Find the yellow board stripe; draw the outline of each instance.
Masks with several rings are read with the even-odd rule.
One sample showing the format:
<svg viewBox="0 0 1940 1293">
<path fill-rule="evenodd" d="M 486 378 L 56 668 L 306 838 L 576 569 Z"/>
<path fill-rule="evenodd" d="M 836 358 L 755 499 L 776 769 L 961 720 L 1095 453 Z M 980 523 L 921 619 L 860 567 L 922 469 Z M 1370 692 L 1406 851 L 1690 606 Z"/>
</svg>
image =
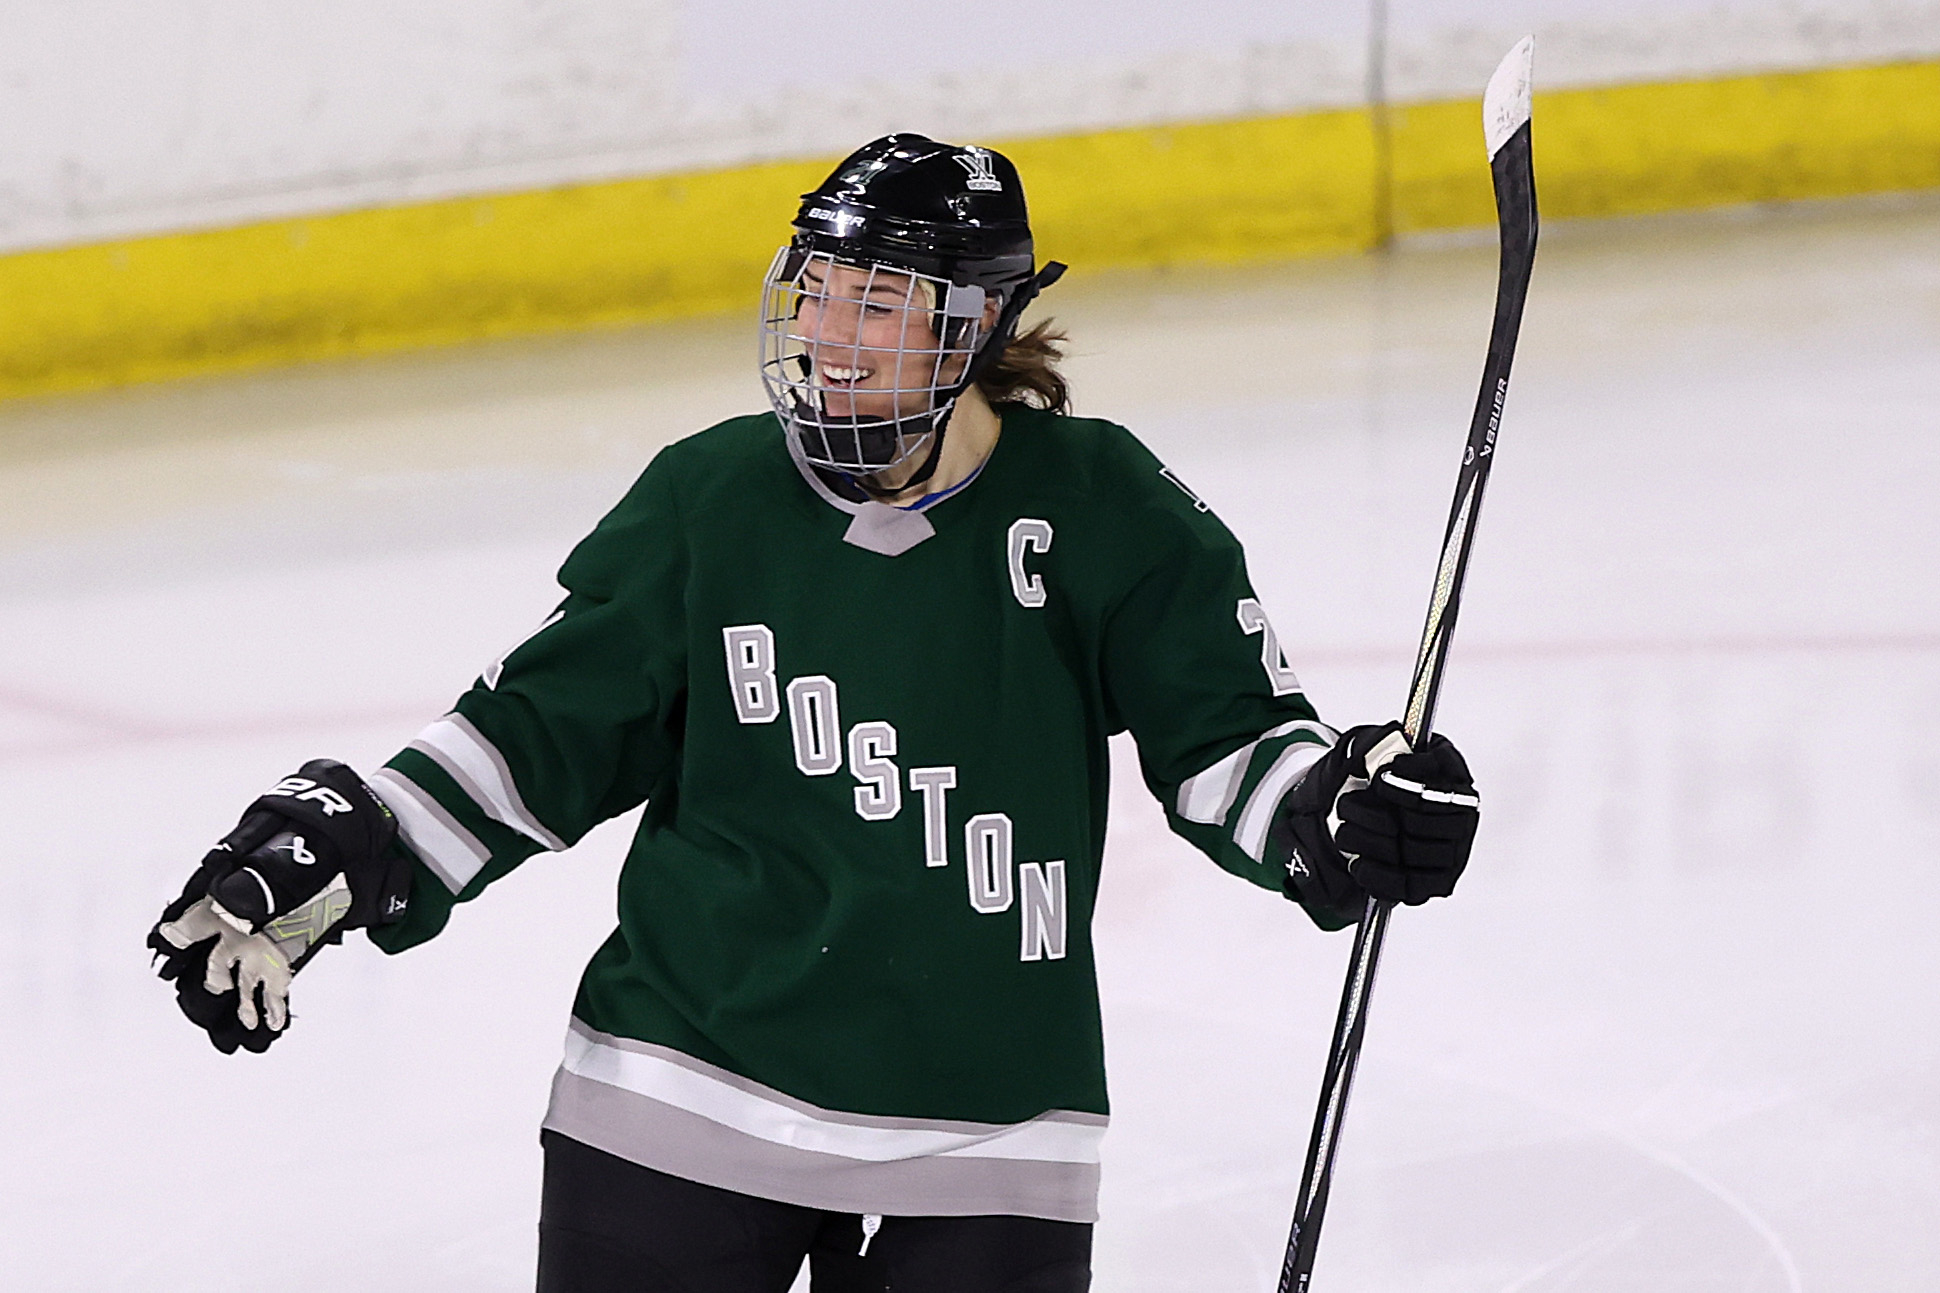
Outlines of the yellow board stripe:
<svg viewBox="0 0 1940 1293">
<path fill-rule="evenodd" d="M 310 217 L 0 257 L 0 398 L 548 330 L 645 321 L 752 307 L 758 278 L 783 236 L 797 196 L 827 173 L 831 158 Z M 1372 113 L 1361 109 L 1025 140 L 1003 144 L 1028 180 L 1041 255 L 1085 268 L 1281 258 L 1366 248 L 1389 228 L 1402 233 L 1491 223 L 1493 214 L 1473 100 L 1391 107 L 1385 177 Z M 1556 219 L 1940 186 L 1940 61 L 1549 93 L 1536 97 L 1537 158 L 1543 210 Z"/>
<path fill-rule="evenodd" d="M 1940 187 L 1940 61 L 1537 94 L 1534 109 L 1538 194 L 1546 219 L 1626 215 L 1758 202 Z M 1394 227 L 1401 233 L 1492 223 L 1495 216 L 1487 173 L 1475 163 L 1480 146 L 1472 103 L 1437 103 L 1392 108 Z"/>
</svg>

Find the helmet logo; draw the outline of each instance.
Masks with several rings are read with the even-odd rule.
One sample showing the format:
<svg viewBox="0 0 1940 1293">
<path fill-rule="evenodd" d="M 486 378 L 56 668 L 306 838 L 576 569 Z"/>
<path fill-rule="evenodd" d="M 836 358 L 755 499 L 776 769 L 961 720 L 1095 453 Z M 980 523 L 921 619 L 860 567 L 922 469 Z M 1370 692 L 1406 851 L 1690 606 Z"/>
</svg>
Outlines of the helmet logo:
<svg viewBox="0 0 1940 1293">
<path fill-rule="evenodd" d="M 980 192 L 1002 192 L 1002 184 L 994 174 L 992 158 L 988 150 L 975 146 L 968 146 L 964 151 L 956 155 L 956 160 L 968 172 L 967 189 Z"/>
<path fill-rule="evenodd" d="M 838 234 L 845 234 L 853 230 L 860 229 L 867 222 L 866 217 L 853 212 L 829 209 L 821 207 L 813 207 L 805 212 L 806 218 L 831 221 L 835 224 Z"/>
</svg>

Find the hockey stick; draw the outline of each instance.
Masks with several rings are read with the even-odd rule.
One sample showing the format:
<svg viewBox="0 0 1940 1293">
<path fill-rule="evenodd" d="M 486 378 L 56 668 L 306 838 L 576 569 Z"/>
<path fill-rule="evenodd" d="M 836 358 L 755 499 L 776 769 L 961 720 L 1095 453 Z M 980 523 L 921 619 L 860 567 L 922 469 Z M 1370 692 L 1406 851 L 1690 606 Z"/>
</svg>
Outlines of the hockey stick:
<svg viewBox="0 0 1940 1293">
<path fill-rule="evenodd" d="M 1411 745 L 1417 746 L 1430 735 L 1442 671 L 1451 641 L 1477 519 L 1493 456 L 1535 251 L 1538 227 L 1530 133 L 1533 38 L 1525 38 L 1508 54 L 1489 81 L 1482 113 L 1498 215 L 1500 258 L 1495 315 L 1483 377 L 1457 483 L 1402 727 Z M 1365 1033 L 1366 1012 L 1393 903 L 1369 898 L 1360 922 L 1334 1031 L 1279 1286 L 1279 1293 L 1307 1293 L 1334 1168 L 1340 1130 Z"/>
</svg>

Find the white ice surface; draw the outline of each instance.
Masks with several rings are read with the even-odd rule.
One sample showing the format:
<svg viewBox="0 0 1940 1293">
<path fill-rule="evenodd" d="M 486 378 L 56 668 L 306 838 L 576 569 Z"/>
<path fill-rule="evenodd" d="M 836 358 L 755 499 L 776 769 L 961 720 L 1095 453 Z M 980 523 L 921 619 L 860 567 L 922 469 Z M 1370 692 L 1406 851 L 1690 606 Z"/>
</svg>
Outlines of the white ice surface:
<svg viewBox="0 0 1940 1293">
<path fill-rule="evenodd" d="M 1473 868 L 1456 900 L 1396 916 L 1315 1283 L 1355 1291 L 1928 1290 L 1940 1287 L 1939 749 L 1927 734 L 1940 676 L 1940 205 L 1916 201 L 1551 230 L 1542 254 L 1440 720 L 1475 766 L 1486 806 Z M 512 1290 L 530 1286 L 541 1111 L 578 969 L 607 929 L 624 822 L 511 876 L 427 947 L 388 959 L 361 942 L 329 952 L 297 983 L 295 1030 L 266 1056 L 219 1057 L 176 1013 L 139 944 L 195 858 L 270 777 L 317 753 L 376 764 L 551 607 L 550 571 L 661 441 L 757 404 L 748 321 L 492 347 L 0 409 L 0 1211 L 0 1285 L 41 1290 Z M 1293 268 L 1076 280 L 1049 299 L 1077 336 L 1080 409 L 1132 424 L 1249 544 L 1256 584 L 1323 715 L 1342 723 L 1385 718 L 1400 704 L 1489 320 L 1493 248 L 1458 242 Z M 1348 945 L 1172 840 L 1124 758 L 1097 931 L 1115 1098 L 1096 1262 L 1101 1293 L 1250 1293 L 1272 1287 Z"/>
</svg>

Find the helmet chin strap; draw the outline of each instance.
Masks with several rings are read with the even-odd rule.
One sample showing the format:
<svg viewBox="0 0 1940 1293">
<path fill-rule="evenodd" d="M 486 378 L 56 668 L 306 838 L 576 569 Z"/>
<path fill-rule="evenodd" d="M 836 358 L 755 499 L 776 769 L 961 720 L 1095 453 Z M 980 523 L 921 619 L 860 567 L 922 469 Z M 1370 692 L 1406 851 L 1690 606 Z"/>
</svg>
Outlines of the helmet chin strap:
<svg viewBox="0 0 1940 1293">
<path fill-rule="evenodd" d="M 875 501 L 882 501 L 925 484 L 933 477 L 938 465 L 948 423 L 957 403 L 953 397 L 950 405 L 936 422 L 929 435 L 931 442 L 922 462 L 909 478 L 893 488 L 882 488 L 874 484 L 871 476 L 856 477 L 857 488 Z"/>
<path fill-rule="evenodd" d="M 933 430 L 921 434 L 929 436 L 931 442 L 917 470 L 905 481 L 891 488 L 876 485 L 872 474 L 846 472 L 811 463 L 811 468 L 840 496 L 852 502 L 885 501 L 925 483 L 933 477 L 939 462 L 945 428 L 954 409 L 954 399 L 951 406 L 933 425 Z"/>
</svg>

